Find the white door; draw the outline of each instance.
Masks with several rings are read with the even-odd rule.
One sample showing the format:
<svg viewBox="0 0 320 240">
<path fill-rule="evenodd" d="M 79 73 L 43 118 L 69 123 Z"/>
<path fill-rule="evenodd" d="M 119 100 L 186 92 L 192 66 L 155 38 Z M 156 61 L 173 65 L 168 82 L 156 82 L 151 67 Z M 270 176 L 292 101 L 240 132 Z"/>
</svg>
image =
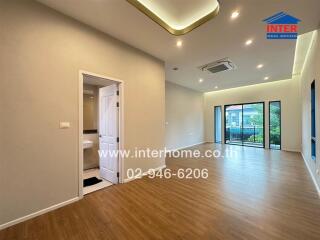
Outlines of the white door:
<svg viewBox="0 0 320 240">
<path fill-rule="evenodd" d="M 114 84 L 110 86 L 104 87 L 99 89 L 99 133 L 100 167 L 100 176 L 106 180 L 114 183 L 118 183 L 118 156 L 116 151 L 118 150 L 118 95 L 117 97 L 118 86 Z"/>
</svg>

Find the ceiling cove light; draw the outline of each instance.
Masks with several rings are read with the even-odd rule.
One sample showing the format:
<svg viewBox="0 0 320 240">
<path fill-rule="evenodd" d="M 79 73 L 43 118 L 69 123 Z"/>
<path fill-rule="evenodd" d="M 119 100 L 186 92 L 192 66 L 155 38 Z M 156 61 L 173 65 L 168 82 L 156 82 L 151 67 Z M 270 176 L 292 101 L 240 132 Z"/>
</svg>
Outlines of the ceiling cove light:
<svg viewBox="0 0 320 240">
<path fill-rule="evenodd" d="M 140 11 L 146 15 L 155 22 L 165 29 L 170 33 L 174 35 L 181 35 L 185 34 L 189 32 L 217 16 L 219 12 L 220 6 L 218 0 L 202 1 L 188 1 L 187 5 L 184 1 L 160 0 L 126 0 L 131 4 Z"/>
<path fill-rule="evenodd" d="M 252 44 L 253 40 L 252 39 L 248 39 L 245 43 L 246 46 L 247 44 L 247 46 Z"/>
<path fill-rule="evenodd" d="M 203 79 L 201 77 L 199 80 L 199 83 L 202 83 L 203 81 Z"/>
<path fill-rule="evenodd" d="M 264 65 L 263 64 L 259 64 L 258 66 L 257 64 L 257 69 L 261 69 Z"/>
<path fill-rule="evenodd" d="M 232 20 L 237 18 L 239 15 L 240 14 L 239 11 L 234 11 L 233 13 L 232 11 L 231 18 Z"/>
</svg>

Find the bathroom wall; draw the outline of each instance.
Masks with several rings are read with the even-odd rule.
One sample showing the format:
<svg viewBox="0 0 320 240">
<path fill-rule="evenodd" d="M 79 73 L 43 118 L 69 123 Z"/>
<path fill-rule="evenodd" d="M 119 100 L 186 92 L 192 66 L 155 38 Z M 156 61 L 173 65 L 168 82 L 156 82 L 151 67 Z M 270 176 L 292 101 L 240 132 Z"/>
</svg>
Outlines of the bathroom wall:
<svg viewBox="0 0 320 240">
<path fill-rule="evenodd" d="M 94 85 L 84 84 L 83 88 L 84 92 L 83 99 L 83 118 L 84 140 L 88 140 L 93 141 L 93 147 L 84 150 L 83 160 L 83 169 L 85 170 L 93 168 L 99 168 L 99 154 L 98 156 L 99 142 L 98 133 L 86 133 L 86 130 L 98 130 L 98 108 L 99 86 Z M 88 91 L 94 94 L 86 94 Z"/>
<path fill-rule="evenodd" d="M 134 151 L 135 147 L 140 148 L 163 149 L 165 145 L 165 74 L 163 62 L 118 40 L 55 11 L 35 1 L 27 0 L 11 0 L 9 1 L 0 1 L 0 27 L 1 31 L 0 44 L 0 70 L 1 74 L 0 89 L 5 89 L 0 96 L 0 130 L 1 134 L 0 169 L 0 225 L 59 204 L 76 200 L 79 194 L 79 143 L 79 71 L 83 70 L 124 80 L 124 148 Z M 156 168 L 165 165 L 165 158 L 133 158 L 124 158 L 124 175 L 128 168 L 140 168 L 144 171 L 150 168 Z M 61 121 L 70 122 L 70 129 L 58 129 Z"/>
<path fill-rule="evenodd" d="M 98 87 L 93 85 L 84 84 L 83 88 L 84 92 L 83 97 L 83 129 L 86 130 L 97 130 L 98 128 Z M 91 94 L 87 94 L 86 91 L 89 91 L 93 93 L 91 96 Z"/>
</svg>

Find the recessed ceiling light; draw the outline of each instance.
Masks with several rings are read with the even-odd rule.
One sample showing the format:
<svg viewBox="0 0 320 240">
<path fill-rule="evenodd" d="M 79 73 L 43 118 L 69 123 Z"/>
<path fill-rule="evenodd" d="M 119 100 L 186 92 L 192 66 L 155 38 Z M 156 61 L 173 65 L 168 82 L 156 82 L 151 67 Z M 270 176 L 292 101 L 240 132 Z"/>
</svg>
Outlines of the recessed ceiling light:
<svg viewBox="0 0 320 240">
<path fill-rule="evenodd" d="M 213 87 L 216 89 L 218 89 L 218 86 Z"/>
<path fill-rule="evenodd" d="M 264 77 L 264 80 L 269 80 L 269 79 L 268 75 L 267 77 Z"/>
<path fill-rule="evenodd" d="M 240 11 L 234 11 L 233 13 L 232 11 L 231 18 L 232 19 L 234 19 L 238 17 L 240 13 L 238 12 Z"/>
<path fill-rule="evenodd" d="M 264 65 L 263 64 L 260 64 L 256 66 L 258 67 L 256 68 L 261 69 Z"/>
<path fill-rule="evenodd" d="M 202 83 L 203 81 L 203 79 L 201 77 L 199 80 L 199 83 Z"/>
<path fill-rule="evenodd" d="M 252 44 L 253 40 L 252 39 L 248 39 L 245 43 L 247 46 Z"/>
<path fill-rule="evenodd" d="M 176 43 L 177 48 L 178 47 L 182 47 L 182 41 L 180 40 L 179 39 Z"/>
</svg>

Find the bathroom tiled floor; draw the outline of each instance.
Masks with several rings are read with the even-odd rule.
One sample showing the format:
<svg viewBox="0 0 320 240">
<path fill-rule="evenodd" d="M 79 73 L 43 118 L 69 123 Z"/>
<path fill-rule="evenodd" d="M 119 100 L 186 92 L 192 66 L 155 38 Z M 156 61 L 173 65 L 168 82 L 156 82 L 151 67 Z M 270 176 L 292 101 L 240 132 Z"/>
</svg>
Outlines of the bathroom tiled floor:
<svg viewBox="0 0 320 240">
<path fill-rule="evenodd" d="M 84 195 L 101 189 L 112 185 L 112 183 L 108 181 L 107 181 L 100 177 L 100 173 L 98 168 L 94 168 L 94 169 L 85 170 L 83 175 L 83 179 L 87 179 L 93 177 L 97 177 L 98 179 L 102 179 L 102 182 L 99 183 L 91 186 L 84 187 L 83 190 Z"/>
</svg>

